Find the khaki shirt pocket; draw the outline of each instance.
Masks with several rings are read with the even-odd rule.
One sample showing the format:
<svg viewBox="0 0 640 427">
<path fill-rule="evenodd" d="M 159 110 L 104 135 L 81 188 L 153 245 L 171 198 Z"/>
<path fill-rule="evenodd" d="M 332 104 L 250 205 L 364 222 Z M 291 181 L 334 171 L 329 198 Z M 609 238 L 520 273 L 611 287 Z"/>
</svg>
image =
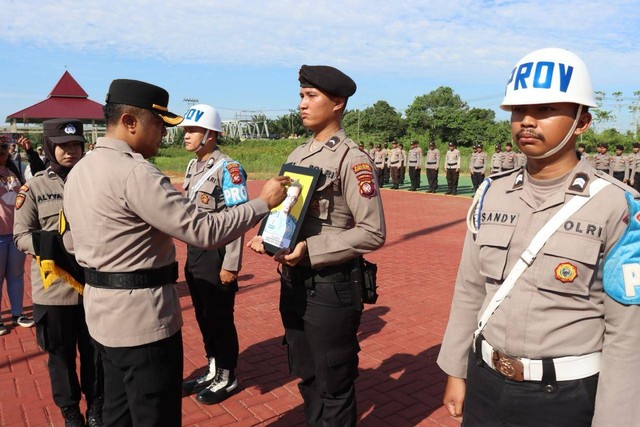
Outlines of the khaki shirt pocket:
<svg viewBox="0 0 640 427">
<path fill-rule="evenodd" d="M 309 216 L 318 218 L 322 220 L 326 220 L 329 219 L 329 212 L 333 203 L 335 188 L 339 183 L 339 179 L 331 179 L 321 174 L 320 180 L 315 192 L 312 196 L 312 200 L 308 212 Z"/>
<path fill-rule="evenodd" d="M 505 272 L 509 247 L 515 228 L 514 226 L 487 224 L 483 224 L 481 227 L 476 239 L 475 244 L 480 246 L 479 256 L 480 262 L 480 273 L 487 278 L 498 281 L 502 281 L 508 272 Z"/>
<path fill-rule="evenodd" d="M 220 192 L 218 184 L 215 181 L 207 180 L 202 184 L 198 190 L 198 193 L 196 197 L 196 202 L 197 206 L 200 206 L 215 210 L 218 204 L 217 201 L 219 191 Z"/>
<path fill-rule="evenodd" d="M 537 285 L 538 289 L 560 293 L 582 296 L 588 296 L 595 271 L 600 255 L 602 245 L 600 241 L 577 236 L 573 236 L 566 233 L 557 233 L 549 239 L 537 257 L 541 258 L 536 263 L 540 263 L 536 271 Z"/>
<path fill-rule="evenodd" d="M 47 227 L 58 224 L 58 219 L 59 213 L 62 207 L 62 203 L 56 203 L 46 202 L 38 205 L 38 215 L 39 221 L 42 227 Z"/>
</svg>

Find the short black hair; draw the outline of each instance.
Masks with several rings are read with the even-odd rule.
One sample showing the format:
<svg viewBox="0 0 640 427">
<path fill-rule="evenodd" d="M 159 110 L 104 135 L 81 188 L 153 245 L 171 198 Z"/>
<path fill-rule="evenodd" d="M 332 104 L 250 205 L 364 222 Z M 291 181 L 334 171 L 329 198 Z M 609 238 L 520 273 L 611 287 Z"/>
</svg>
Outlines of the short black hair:
<svg viewBox="0 0 640 427">
<path fill-rule="evenodd" d="M 107 127 L 117 125 L 118 120 L 123 114 L 128 113 L 136 116 L 137 117 L 143 117 L 145 111 L 149 111 L 151 114 L 151 111 L 141 108 L 129 105 L 124 104 L 110 103 L 106 103 L 103 107 L 103 111 Z"/>
</svg>

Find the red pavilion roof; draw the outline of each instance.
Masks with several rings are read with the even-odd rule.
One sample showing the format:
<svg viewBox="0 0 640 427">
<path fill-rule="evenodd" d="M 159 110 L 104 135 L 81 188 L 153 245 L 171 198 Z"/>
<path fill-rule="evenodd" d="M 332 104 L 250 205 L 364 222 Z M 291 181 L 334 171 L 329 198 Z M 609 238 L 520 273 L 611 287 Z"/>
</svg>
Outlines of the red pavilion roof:
<svg viewBox="0 0 640 427">
<path fill-rule="evenodd" d="M 102 104 L 88 99 L 88 95 L 67 70 L 65 72 L 52 90 L 47 99 L 7 116 L 6 121 L 8 122 L 14 119 L 18 121 L 36 123 L 55 118 L 72 118 L 87 121 L 104 121 L 104 117 L 102 109 Z"/>
</svg>

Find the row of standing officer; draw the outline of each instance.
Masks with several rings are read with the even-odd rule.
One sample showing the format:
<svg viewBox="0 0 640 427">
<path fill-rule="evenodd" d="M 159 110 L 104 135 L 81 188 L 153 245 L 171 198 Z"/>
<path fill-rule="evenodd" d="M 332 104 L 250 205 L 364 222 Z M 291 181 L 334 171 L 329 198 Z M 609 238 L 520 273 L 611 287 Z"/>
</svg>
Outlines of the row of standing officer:
<svg viewBox="0 0 640 427">
<path fill-rule="evenodd" d="M 583 144 L 578 145 L 578 150 L 581 155 L 581 160 L 586 161 L 597 170 L 610 174 L 623 183 L 627 183 L 639 192 L 640 190 L 640 143 L 636 142 L 632 144 L 632 153 L 624 154 L 624 145 L 616 145 L 615 150 L 615 154 L 608 153 L 608 144 L 604 143 L 599 143 L 596 148 L 597 152 L 593 155 L 587 153 Z"/>
</svg>

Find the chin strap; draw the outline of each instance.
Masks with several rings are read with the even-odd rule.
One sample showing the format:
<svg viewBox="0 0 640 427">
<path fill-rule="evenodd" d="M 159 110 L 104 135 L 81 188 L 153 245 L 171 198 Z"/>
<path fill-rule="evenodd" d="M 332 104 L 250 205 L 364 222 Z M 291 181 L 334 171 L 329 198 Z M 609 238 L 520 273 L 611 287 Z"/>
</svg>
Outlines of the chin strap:
<svg viewBox="0 0 640 427">
<path fill-rule="evenodd" d="M 579 105 L 575 119 L 573 124 L 571 128 L 561 143 L 557 146 L 551 150 L 539 156 L 527 156 L 533 159 L 542 159 L 547 158 L 555 154 L 563 148 L 569 140 L 577 127 L 578 122 L 581 115 L 583 106 Z"/>
<path fill-rule="evenodd" d="M 193 152 L 197 152 L 196 153 L 202 149 L 206 144 L 207 139 L 210 131 L 211 130 L 207 129 L 199 145 L 199 147 Z"/>
</svg>

